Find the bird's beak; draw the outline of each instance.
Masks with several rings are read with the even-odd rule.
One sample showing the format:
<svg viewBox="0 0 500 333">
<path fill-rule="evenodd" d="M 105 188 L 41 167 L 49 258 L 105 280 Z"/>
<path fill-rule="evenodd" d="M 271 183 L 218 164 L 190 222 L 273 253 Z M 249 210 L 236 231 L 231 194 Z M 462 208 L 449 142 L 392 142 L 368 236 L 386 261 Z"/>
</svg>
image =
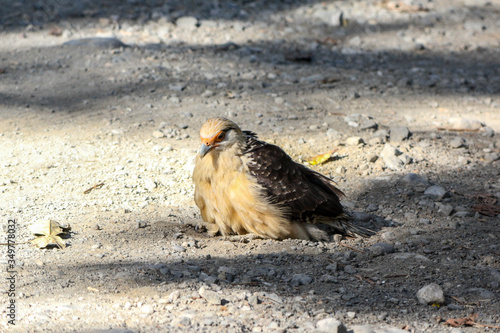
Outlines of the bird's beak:
<svg viewBox="0 0 500 333">
<path fill-rule="evenodd" d="M 211 142 L 205 141 L 204 141 L 201 146 L 199 150 L 199 154 L 201 158 L 202 158 L 214 148 L 215 148 L 215 145 L 210 143 Z"/>
</svg>

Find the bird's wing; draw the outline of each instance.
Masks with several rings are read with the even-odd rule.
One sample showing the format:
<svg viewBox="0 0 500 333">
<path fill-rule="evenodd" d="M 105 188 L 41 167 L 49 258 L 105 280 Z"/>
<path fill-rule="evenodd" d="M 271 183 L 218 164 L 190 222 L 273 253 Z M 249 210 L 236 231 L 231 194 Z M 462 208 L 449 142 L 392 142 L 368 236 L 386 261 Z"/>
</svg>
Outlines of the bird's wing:
<svg viewBox="0 0 500 333">
<path fill-rule="evenodd" d="M 264 189 L 271 203 L 279 205 L 288 213 L 293 220 L 307 221 L 311 217 L 315 215 L 334 218 L 342 214 L 343 209 L 338 196 L 344 194 L 335 187 L 330 179 L 304 166 L 293 161 L 280 147 L 258 140 L 253 132 L 247 132 L 247 144 L 242 154 L 248 158 L 248 167 L 251 174 Z"/>
</svg>

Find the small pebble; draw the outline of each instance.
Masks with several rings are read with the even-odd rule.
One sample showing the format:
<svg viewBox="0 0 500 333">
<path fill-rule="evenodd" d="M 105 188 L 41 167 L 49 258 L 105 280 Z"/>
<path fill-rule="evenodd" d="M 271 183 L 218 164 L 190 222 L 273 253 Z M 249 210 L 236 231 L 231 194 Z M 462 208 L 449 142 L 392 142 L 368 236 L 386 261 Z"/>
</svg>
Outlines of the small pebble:
<svg viewBox="0 0 500 333">
<path fill-rule="evenodd" d="M 181 252 L 186 252 L 186 249 L 183 247 L 178 245 L 174 245 L 172 248 L 173 251 L 176 252 L 183 253 Z"/>
<path fill-rule="evenodd" d="M 338 333 L 347 333 L 347 329 L 343 323 L 336 319 L 331 317 L 329 317 L 318 321 L 316 324 L 317 331 L 321 332 Z"/>
<path fill-rule="evenodd" d="M 460 137 L 455 137 L 449 142 L 449 146 L 452 148 L 460 148 L 465 146 L 465 144 L 466 140 L 464 138 Z"/>
<path fill-rule="evenodd" d="M 425 190 L 424 195 L 431 198 L 436 201 L 440 201 L 444 198 L 450 194 L 443 188 L 443 187 L 435 185 L 429 187 Z"/>
<path fill-rule="evenodd" d="M 350 137 L 346 139 L 345 144 L 349 146 L 356 146 L 364 143 L 364 140 L 360 137 Z"/>
<path fill-rule="evenodd" d="M 294 276 L 293 274 L 291 281 L 290 280 L 290 285 L 293 287 L 297 287 L 301 285 L 306 285 L 310 284 L 313 280 L 312 277 L 309 276 L 305 274 L 295 274 Z"/>
<path fill-rule="evenodd" d="M 373 245 L 369 248 L 370 252 L 373 257 L 379 256 L 391 253 L 393 253 L 395 249 L 394 250 L 394 246 L 388 243 L 382 243 L 377 243 Z"/>
<path fill-rule="evenodd" d="M 408 139 L 411 133 L 407 127 L 398 126 L 396 127 L 391 127 L 390 130 L 390 140 L 394 142 L 400 142 L 404 140 Z"/>
</svg>

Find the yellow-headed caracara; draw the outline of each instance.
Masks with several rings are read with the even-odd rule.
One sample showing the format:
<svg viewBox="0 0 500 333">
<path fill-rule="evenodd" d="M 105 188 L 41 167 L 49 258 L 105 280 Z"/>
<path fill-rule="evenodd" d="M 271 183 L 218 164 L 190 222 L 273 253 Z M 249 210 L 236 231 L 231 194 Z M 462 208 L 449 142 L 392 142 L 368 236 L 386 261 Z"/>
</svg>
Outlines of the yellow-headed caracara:
<svg viewBox="0 0 500 333">
<path fill-rule="evenodd" d="M 196 159 L 193 177 L 195 188 L 195 203 L 200 209 L 203 220 L 210 224 L 210 233 L 226 235 L 244 235 L 250 233 L 266 238 L 278 239 L 293 238 L 316 240 L 327 240 L 333 231 L 349 235 L 358 234 L 364 236 L 369 235 L 369 230 L 352 225 L 348 220 L 339 201 L 339 196 L 344 194 L 335 187 L 330 179 L 294 161 L 280 147 L 258 140 L 255 133 L 241 130 L 238 125 L 226 118 L 210 118 L 202 127 L 200 133 L 202 144 Z"/>
</svg>

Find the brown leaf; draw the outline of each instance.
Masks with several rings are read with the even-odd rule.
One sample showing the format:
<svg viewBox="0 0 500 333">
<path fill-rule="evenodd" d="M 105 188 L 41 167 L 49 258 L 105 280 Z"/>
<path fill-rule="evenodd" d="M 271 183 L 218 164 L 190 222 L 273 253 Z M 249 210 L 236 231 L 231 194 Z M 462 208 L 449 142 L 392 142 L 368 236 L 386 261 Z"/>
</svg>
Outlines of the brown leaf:
<svg viewBox="0 0 500 333">
<path fill-rule="evenodd" d="M 488 193 L 480 193 L 475 196 L 475 198 L 483 203 L 493 205 L 497 202 L 497 199 L 495 195 Z"/>
<path fill-rule="evenodd" d="M 472 313 L 469 317 L 458 318 L 454 318 L 448 319 L 445 323 L 449 325 L 454 327 L 469 326 L 475 326 L 476 324 L 476 319 L 478 318 L 478 314 L 477 314 Z"/>
<path fill-rule="evenodd" d="M 481 203 L 473 206 L 472 207 L 473 209 L 483 215 L 494 217 L 500 214 L 500 207 L 496 205 L 494 205 Z"/>
</svg>

